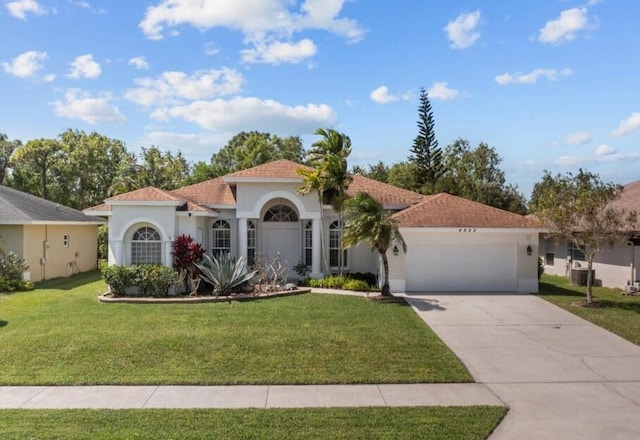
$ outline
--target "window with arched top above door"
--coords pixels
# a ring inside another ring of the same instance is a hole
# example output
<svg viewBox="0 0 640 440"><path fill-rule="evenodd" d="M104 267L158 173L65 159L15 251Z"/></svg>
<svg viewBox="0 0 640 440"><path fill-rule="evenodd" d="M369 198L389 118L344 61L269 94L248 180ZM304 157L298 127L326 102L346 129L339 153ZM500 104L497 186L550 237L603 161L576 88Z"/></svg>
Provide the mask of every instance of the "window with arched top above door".
<svg viewBox="0 0 640 440"><path fill-rule="evenodd" d="M150 226L144 226L139 228L133 233L131 241L131 264L162 264L162 240L159 232L154 228Z"/></svg>

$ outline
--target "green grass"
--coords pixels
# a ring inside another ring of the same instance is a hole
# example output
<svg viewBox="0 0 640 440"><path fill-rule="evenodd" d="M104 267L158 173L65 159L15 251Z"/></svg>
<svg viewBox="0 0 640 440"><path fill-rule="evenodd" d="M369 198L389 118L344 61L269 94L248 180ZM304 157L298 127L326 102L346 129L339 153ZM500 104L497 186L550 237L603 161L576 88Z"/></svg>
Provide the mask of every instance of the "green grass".
<svg viewBox="0 0 640 440"><path fill-rule="evenodd" d="M593 298L599 303L600 307L589 308L571 304L586 299L586 287L576 287L571 285L569 279L565 277L543 275L539 288L539 296L557 305L566 310L616 334L640 346L640 297L623 296L620 289L593 287Z"/></svg>
<svg viewBox="0 0 640 440"><path fill-rule="evenodd" d="M377 408L346 408L206 410L0 410L0 436L3 440L22 439L152 439L391 439L463 439L467 440L486 439L506 414L507 409L500 407L433 407Z"/></svg>
<svg viewBox="0 0 640 440"><path fill-rule="evenodd" d="M105 291L105 285L97 272L40 284L35 291L0 296L0 385L167 384L286 384L464 382L473 380L464 366L406 304L378 304L359 297L311 294L257 301L203 304L105 304L98 302L97 295Z"/></svg>

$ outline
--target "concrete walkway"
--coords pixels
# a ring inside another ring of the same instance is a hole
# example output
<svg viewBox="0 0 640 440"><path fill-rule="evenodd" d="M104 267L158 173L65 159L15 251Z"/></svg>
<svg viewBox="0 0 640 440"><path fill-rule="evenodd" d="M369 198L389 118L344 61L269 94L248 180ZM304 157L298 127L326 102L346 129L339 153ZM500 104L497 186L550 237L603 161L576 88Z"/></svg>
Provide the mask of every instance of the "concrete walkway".
<svg viewBox="0 0 640 440"><path fill-rule="evenodd" d="M68 386L46 387L42 386L0 387L0 409L17 408L29 409L94 408L126 409L143 408L270 408L400 406L431 406L502 405L501 401L482 384L391 384L387 385L299 385L229 386Z"/></svg>
<svg viewBox="0 0 640 440"><path fill-rule="evenodd" d="M459 357L469 369L477 382L485 385L510 407L508 415L491 437L492 440L513 439L608 439L640 439L640 347L532 295L440 295L413 296L408 300L419 315Z"/></svg>

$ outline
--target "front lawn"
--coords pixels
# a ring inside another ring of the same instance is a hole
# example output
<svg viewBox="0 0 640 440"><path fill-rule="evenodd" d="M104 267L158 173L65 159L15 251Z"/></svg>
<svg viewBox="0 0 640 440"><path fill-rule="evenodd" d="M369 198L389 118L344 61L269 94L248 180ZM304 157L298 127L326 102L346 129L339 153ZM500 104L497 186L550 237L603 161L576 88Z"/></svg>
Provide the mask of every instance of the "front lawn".
<svg viewBox="0 0 640 440"><path fill-rule="evenodd" d="M600 307L587 308L571 304L586 299L586 287L576 287L571 285L570 280L566 277L543 275L539 287L539 296L570 312L575 314L640 346L640 297L623 296L621 290L601 287L593 287L593 298L599 303Z"/></svg>
<svg viewBox="0 0 640 440"><path fill-rule="evenodd" d="M400 304L380 304L358 297L311 294L258 301L203 304L105 304L97 302L97 295L107 290L98 272L42 283L33 291L0 296L0 385L163 384L286 384L464 382L472 379L465 367L408 306Z"/></svg>
<svg viewBox="0 0 640 440"><path fill-rule="evenodd" d="M486 439L506 414L507 409L502 407L438 407L348 408L203 410L0 410L0 437L4 440L32 438L75 440L80 439L264 439L454 439L476 440Z"/></svg>

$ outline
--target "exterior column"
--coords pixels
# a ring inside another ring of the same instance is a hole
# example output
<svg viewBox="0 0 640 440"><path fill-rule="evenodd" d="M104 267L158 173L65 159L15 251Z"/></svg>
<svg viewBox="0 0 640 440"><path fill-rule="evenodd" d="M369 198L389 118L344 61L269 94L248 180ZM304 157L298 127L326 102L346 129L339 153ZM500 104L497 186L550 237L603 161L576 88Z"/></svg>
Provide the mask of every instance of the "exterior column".
<svg viewBox="0 0 640 440"><path fill-rule="evenodd" d="M173 265L173 260L172 249L173 241L171 240L167 240L164 244L165 246L164 265L168 267L172 267Z"/></svg>
<svg viewBox="0 0 640 440"><path fill-rule="evenodd" d="M240 257L244 256L244 258L248 258L248 244L247 240L248 230L248 225L247 218L238 218L238 256Z"/></svg>
<svg viewBox="0 0 640 440"><path fill-rule="evenodd" d="M123 241L119 240L110 240L109 244L108 261L108 266L115 265L123 265L125 261L124 249L125 247Z"/></svg>
<svg viewBox="0 0 640 440"><path fill-rule="evenodd" d="M321 219L315 217L312 221L312 258L311 277L316 278L322 278L322 262L321 251L322 247L321 226Z"/></svg>

